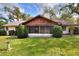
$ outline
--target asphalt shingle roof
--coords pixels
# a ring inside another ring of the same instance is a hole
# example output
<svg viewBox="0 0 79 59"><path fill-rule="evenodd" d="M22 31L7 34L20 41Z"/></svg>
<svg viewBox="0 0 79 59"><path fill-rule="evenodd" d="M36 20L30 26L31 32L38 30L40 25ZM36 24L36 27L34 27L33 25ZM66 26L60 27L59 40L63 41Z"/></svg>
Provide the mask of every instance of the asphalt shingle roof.
<svg viewBox="0 0 79 59"><path fill-rule="evenodd" d="M17 26L24 22L25 21L13 21L15 22L10 22L6 24L2 25L5 26Z"/></svg>
<svg viewBox="0 0 79 59"><path fill-rule="evenodd" d="M39 15L31 19L25 21L21 21L9 22L9 23L2 26L17 26L21 24L23 24L30 21L31 20L36 19L34 18L40 17L53 21L60 25L67 26L71 26L69 25L74 26L79 26L79 24L74 24L71 22L65 20L59 19L52 19L52 20L42 16Z"/></svg>

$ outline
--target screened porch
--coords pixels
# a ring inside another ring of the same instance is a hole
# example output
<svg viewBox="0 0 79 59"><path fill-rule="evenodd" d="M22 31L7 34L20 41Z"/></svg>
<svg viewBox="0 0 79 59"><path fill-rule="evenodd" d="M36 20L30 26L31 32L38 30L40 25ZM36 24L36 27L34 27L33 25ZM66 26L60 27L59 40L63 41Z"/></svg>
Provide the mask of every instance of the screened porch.
<svg viewBox="0 0 79 59"><path fill-rule="evenodd" d="M30 33L35 33L46 34L50 34L51 30L53 26L27 26L29 34Z"/></svg>

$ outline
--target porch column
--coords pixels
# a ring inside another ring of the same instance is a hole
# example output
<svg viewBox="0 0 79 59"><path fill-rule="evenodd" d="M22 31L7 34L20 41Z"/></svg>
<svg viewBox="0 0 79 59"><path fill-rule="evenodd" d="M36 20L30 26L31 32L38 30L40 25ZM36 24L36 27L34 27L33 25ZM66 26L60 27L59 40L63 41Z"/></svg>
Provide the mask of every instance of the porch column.
<svg viewBox="0 0 79 59"><path fill-rule="evenodd" d="M6 35L9 35L9 32L8 27L4 27L5 32L6 30Z"/></svg>
<svg viewBox="0 0 79 59"><path fill-rule="evenodd" d="M39 34L40 32L40 25L39 27Z"/></svg>
<svg viewBox="0 0 79 59"><path fill-rule="evenodd" d="M7 35L9 35L9 31L6 31Z"/></svg>
<svg viewBox="0 0 79 59"><path fill-rule="evenodd" d="M70 34L73 35L74 29L74 27L72 25L70 28Z"/></svg>
<svg viewBox="0 0 79 59"><path fill-rule="evenodd" d="M66 34L69 34L69 27L66 27Z"/></svg>

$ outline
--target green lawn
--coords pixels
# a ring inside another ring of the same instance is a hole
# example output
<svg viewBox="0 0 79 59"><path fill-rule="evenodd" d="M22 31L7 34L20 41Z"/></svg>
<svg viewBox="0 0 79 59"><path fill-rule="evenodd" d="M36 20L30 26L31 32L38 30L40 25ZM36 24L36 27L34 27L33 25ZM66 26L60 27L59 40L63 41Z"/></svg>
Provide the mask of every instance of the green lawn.
<svg viewBox="0 0 79 59"><path fill-rule="evenodd" d="M75 55L79 56L79 36L77 35L73 36L65 36L61 38L32 38L18 39L13 37L5 36L0 36L0 50L1 48L5 48L5 46L7 44L4 44L7 40L11 42L10 43L12 48L12 50L8 51L0 51L0 55L3 56L71 56L69 55L73 56L77 56Z"/></svg>

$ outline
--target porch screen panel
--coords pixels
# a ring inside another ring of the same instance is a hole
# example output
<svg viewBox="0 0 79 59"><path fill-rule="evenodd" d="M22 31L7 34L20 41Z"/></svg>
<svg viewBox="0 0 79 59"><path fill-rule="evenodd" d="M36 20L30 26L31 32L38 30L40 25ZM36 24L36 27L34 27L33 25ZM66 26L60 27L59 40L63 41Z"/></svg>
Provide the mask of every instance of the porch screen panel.
<svg viewBox="0 0 79 59"><path fill-rule="evenodd" d="M50 26L28 26L29 33L50 33L52 27Z"/></svg>
<svg viewBox="0 0 79 59"><path fill-rule="evenodd" d="M52 26L46 26L45 29L45 33L50 33L52 28Z"/></svg>
<svg viewBox="0 0 79 59"><path fill-rule="evenodd" d="M39 27L37 26L28 26L29 33L39 33Z"/></svg>
<svg viewBox="0 0 79 59"><path fill-rule="evenodd" d="M51 30L51 26L40 26L40 33L50 33Z"/></svg>

